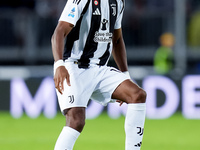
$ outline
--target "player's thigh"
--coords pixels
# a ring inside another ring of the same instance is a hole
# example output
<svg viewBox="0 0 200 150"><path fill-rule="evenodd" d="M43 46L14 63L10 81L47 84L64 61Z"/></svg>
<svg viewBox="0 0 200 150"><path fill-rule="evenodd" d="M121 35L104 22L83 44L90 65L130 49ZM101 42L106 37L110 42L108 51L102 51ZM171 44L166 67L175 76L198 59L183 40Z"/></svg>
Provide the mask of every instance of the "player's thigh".
<svg viewBox="0 0 200 150"><path fill-rule="evenodd" d="M112 95L113 100L114 99L117 99L123 101L127 103L141 103L145 102L146 96L146 95L145 91L141 88L135 83L130 80L126 80L122 82L115 90Z"/></svg>

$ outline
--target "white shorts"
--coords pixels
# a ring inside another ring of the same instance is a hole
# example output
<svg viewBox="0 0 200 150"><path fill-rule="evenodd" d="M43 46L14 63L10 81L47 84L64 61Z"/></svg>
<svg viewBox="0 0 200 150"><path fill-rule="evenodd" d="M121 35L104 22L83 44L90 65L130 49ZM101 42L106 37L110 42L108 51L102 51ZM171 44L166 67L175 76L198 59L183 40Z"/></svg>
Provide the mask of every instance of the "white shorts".
<svg viewBox="0 0 200 150"><path fill-rule="evenodd" d="M111 102L111 98L112 94L114 91L119 85L121 83L125 80L129 79L129 77L120 71L115 68L106 66L102 66L94 65L91 66L87 69L82 69L78 68L78 65L73 63L74 62L65 62L65 66L67 69L70 75L70 80L71 86L67 86L66 79L64 82L64 90L62 95L56 90L57 92L58 100L60 107L62 113L64 109L75 107L87 107L89 100L94 100L99 103L105 106L107 105L107 103Z"/></svg>

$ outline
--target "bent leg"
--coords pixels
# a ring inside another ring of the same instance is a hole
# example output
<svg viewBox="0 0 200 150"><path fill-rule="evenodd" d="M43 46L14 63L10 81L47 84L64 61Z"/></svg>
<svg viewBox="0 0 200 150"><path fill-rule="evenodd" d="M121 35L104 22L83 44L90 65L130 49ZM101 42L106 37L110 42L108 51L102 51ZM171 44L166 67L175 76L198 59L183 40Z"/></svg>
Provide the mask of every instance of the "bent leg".
<svg viewBox="0 0 200 150"><path fill-rule="evenodd" d="M112 98L120 100L126 102L128 105L128 107L125 120L125 124L126 142L125 144L126 148L124 149L129 150L140 150L140 149L142 142L144 127L145 118L146 104L145 105L146 99L146 92L137 85L130 80L126 80L120 84L114 92L112 96Z"/></svg>
<svg viewBox="0 0 200 150"><path fill-rule="evenodd" d="M72 108L63 110L66 117L66 125L61 132L57 140L54 150L72 150L75 143L75 142L80 134L85 124L85 108L83 107L76 107Z"/></svg>
<svg viewBox="0 0 200 150"><path fill-rule="evenodd" d="M74 108L66 109L65 108L64 112L66 119L66 126L68 126L78 131L79 132L81 132L82 131L85 124L85 107L72 107Z"/></svg>
<svg viewBox="0 0 200 150"><path fill-rule="evenodd" d="M120 100L127 103L127 104L132 103L145 103L146 101L146 92L136 84L134 83L130 80L126 80L120 84L115 90L112 95L112 98L115 99Z"/></svg>

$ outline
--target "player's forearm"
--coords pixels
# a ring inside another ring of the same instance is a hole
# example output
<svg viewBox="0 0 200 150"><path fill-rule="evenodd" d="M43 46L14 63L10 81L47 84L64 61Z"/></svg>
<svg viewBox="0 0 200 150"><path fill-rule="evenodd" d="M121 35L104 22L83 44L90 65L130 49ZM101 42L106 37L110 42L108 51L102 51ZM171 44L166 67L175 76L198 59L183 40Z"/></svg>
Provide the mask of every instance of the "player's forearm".
<svg viewBox="0 0 200 150"><path fill-rule="evenodd" d="M63 55L64 43L64 36L60 33L57 32L59 31L55 31L53 35L51 40L52 46L52 50L53 56L55 61L62 59L63 59Z"/></svg>
<svg viewBox="0 0 200 150"><path fill-rule="evenodd" d="M113 53L112 51L113 57L119 69L123 72L128 70L127 59L126 51L124 42L122 37L115 43L113 43Z"/></svg>
<svg viewBox="0 0 200 150"><path fill-rule="evenodd" d="M55 30L51 40L52 44L52 49L54 60L56 61L60 59L64 59L63 58L64 42L65 38L69 33L72 30L73 26L72 24L66 22L60 21L57 26Z"/></svg>

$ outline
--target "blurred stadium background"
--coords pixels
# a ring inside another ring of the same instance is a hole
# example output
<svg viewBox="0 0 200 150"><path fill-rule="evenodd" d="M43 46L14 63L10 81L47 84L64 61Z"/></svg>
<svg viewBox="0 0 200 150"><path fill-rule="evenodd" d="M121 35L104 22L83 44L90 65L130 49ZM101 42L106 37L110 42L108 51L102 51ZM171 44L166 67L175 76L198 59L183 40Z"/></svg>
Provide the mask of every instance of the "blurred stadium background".
<svg viewBox="0 0 200 150"><path fill-rule="evenodd" d="M148 92L147 115L147 133L144 137L145 142L144 149L153 150L157 149L186 150L190 149L195 150L199 149L200 145L197 140L199 135L200 103L200 0L126 0L126 7L122 24L124 39L127 49L129 69L132 78ZM26 149L31 146L32 149L51 149L64 123L64 118L62 118L57 106L52 77L53 63L50 40L59 17L67 0L0 0L0 117L1 121L0 126L0 150L13 149L20 143L20 150ZM89 128L99 123L98 119L93 119L100 116L101 122L106 122L111 126L109 130L113 128L112 120L122 125L115 130L122 130L124 118L119 116L125 114L126 106L119 108L113 104L103 108L97 104L91 103L87 113ZM155 70L155 63L154 65L156 51L161 47L160 36L166 33L170 33L174 38L174 45L170 47L173 51L174 57L172 70L166 74L161 74ZM114 144L124 144L123 132L116 132L122 136L115 142L114 138L118 135L110 133L107 135L105 129L105 133L111 140L101 142L106 146L102 148L107 149L110 141L110 150ZM91 133L87 134L86 131L80 139L80 145L74 148L79 149L87 142L84 139L92 140L91 136L96 136ZM113 149L123 149L123 145L118 145ZM92 146L85 145L85 149L92 149ZM116 65L111 57L110 65ZM90 122L95 121L98 123L90 126ZM28 146L23 146L23 141L26 141ZM101 137L96 142L94 145L100 143ZM48 123L53 125L47 128ZM101 121L101 117L107 119ZM55 130L51 134L48 131ZM87 132L91 129L85 128ZM44 116L39 115L44 112ZM163 133L163 137L158 133ZM42 145L46 145L46 148L42 147ZM32 128L26 128L31 125ZM33 143L37 143L40 147L36 145ZM32 120L29 118L37 118ZM122 139L122 143L118 142ZM36 128L41 129L36 131ZM52 118L52 120L45 119Z"/></svg>

